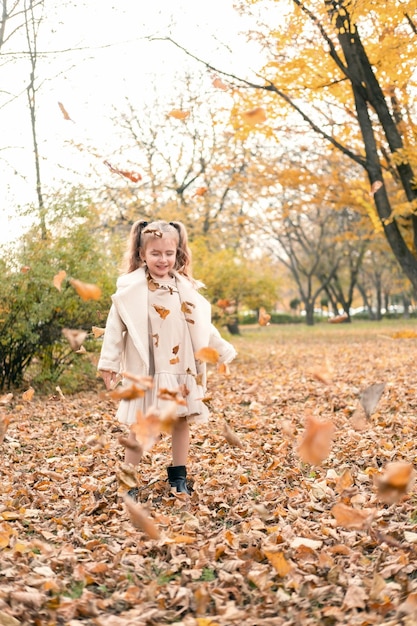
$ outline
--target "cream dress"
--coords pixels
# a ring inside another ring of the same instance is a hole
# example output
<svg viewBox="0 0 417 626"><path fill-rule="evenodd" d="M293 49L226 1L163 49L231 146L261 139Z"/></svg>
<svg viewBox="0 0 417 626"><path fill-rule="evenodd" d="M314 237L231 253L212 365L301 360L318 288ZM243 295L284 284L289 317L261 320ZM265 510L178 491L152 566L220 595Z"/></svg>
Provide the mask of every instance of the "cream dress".
<svg viewBox="0 0 417 626"><path fill-rule="evenodd" d="M205 392L198 373L188 324L193 324L193 304L181 301L175 278L155 281L148 275L148 321L150 360L150 374L153 378L153 388L147 391L144 397L129 401L122 400L119 412L120 421L130 425L135 422L138 409L144 413L152 406L163 410L172 400L167 392L178 392L178 396L183 398L184 404L178 404L178 416L187 416L187 422L208 423L209 409L203 401ZM160 394L169 399L161 399Z"/></svg>

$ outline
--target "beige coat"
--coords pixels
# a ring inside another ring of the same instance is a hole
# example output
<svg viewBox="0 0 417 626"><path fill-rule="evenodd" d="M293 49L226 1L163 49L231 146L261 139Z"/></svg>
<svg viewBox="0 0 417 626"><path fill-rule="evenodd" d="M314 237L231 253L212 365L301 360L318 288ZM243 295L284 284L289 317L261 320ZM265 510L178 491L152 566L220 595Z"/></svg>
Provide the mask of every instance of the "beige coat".
<svg viewBox="0 0 417 626"><path fill-rule="evenodd" d="M112 297L112 304L108 317L98 366L98 370L106 370L118 373L125 371L135 375L145 376L149 374L148 292L148 284L144 269L140 268L120 277L117 282L117 291ZM195 352L204 347L210 346L218 351L221 363L230 362L236 355L236 351L232 345L221 337L216 328L211 324L211 305L197 290L188 279L176 273L177 284L181 300L194 304L193 313L194 324L189 324L189 328L193 346ZM205 363L198 368L203 374L203 385L205 388Z"/></svg>

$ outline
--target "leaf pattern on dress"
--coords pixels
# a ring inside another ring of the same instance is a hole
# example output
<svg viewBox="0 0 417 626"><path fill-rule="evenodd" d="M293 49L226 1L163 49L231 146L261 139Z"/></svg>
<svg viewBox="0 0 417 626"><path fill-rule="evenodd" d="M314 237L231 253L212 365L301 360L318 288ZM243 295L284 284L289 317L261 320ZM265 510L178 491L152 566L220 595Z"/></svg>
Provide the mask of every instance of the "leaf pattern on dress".
<svg viewBox="0 0 417 626"><path fill-rule="evenodd" d="M160 316L162 319L166 319L166 317L170 314L170 310L165 308L166 307L156 305L154 304L153 306L156 311Z"/></svg>
<svg viewBox="0 0 417 626"><path fill-rule="evenodd" d="M185 314L190 314L193 312L193 308L195 308L195 306L193 303L185 301L181 303L181 311Z"/></svg>
<svg viewBox="0 0 417 626"><path fill-rule="evenodd" d="M156 333L152 335L152 337L155 341L154 340L154 345L156 348L159 347L159 335L160 334Z"/></svg>

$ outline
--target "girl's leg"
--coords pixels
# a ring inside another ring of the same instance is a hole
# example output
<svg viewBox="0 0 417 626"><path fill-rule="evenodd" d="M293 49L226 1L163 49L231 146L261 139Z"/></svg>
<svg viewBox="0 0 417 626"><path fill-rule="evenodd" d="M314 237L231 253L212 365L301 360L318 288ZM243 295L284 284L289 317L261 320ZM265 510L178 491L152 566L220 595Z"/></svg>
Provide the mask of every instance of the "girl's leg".
<svg viewBox="0 0 417 626"><path fill-rule="evenodd" d="M189 432L189 426L186 417L180 417L173 428L172 435L172 466L185 466L188 458L190 437Z"/></svg>
<svg viewBox="0 0 417 626"><path fill-rule="evenodd" d="M128 442L132 445L126 446L125 451L125 463L130 464L134 466L138 465L142 457L143 453L141 446L139 445L133 432L130 432L128 436Z"/></svg>

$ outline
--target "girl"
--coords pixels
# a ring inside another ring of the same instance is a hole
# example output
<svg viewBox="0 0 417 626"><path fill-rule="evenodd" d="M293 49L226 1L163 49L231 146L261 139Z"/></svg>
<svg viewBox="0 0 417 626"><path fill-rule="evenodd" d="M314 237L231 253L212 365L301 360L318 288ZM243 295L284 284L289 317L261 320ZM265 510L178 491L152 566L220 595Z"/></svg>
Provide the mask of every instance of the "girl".
<svg viewBox="0 0 417 626"><path fill-rule="evenodd" d="M144 221L138 221L132 226L126 258L126 273L118 279L116 292L112 297L112 305L108 316L98 368L107 389L112 388L121 370L137 376L153 376L153 385L141 399L121 400L117 413L119 421L128 425L135 423L138 409L145 413L151 406L161 409L165 401L158 398L159 389L181 390L186 405L178 405L178 419L174 424L172 435L172 465L167 468L169 484L179 492L190 493L186 480L186 465L189 449L189 423L207 423L209 412L202 399L205 395L206 379L205 363L197 361L194 355L199 349L209 346L219 351L219 363L229 363L237 356L234 347L222 338L211 322L211 308L209 303L197 290L200 285L193 280L191 270L191 255L185 226L180 222L155 221L149 224ZM142 456L142 451L133 445L125 450L125 462L137 466ZM130 432L129 437L135 443L134 433ZM137 495L133 489L132 497Z"/></svg>

